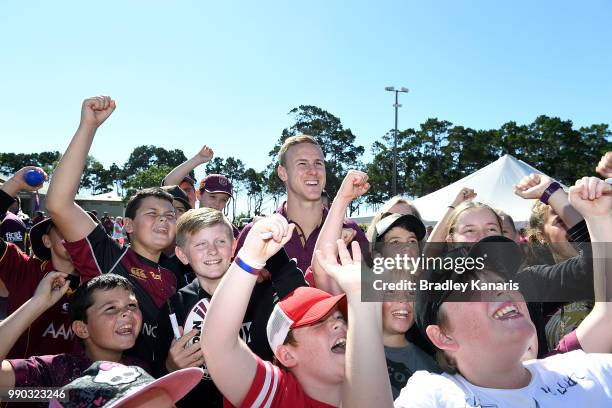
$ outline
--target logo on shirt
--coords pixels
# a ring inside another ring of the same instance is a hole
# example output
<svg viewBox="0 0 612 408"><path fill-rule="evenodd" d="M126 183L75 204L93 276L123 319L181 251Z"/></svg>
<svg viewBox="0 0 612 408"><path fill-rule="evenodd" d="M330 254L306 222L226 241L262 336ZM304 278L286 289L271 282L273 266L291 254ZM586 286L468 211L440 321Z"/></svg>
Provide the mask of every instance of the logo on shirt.
<svg viewBox="0 0 612 408"><path fill-rule="evenodd" d="M72 331L71 326L66 327L62 323L56 330L53 323L51 323L43 333L41 337L52 337L56 339L61 336L64 340L69 340L73 338L74 334Z"/></svg>
<svg viewBox="0 0 612 408"><path fill-rule="evenodd" d="M147 277L144 270L139 268L134 267L130 269L130 274L135 277L141 280L147 280Z"/></svg>
<svg viewBox="0 0 612 408"><path fill-rule="evenodd" d="M6 232L5 235L5 241L10 242L21 242L23 241L23 237L21 231L16 231L18 232Z"/></svg>
<svg viewBox="0 0 612 408"><path fill-rule="evenodd" d="M149 273L154 280L160 280L160 281L162 280L161 273L157 274L154 273L154 271L149 271Z"/></svg>
<svg viewBox="0 0 612 408"><path fill-rule="evenodd" d="M210 306L210 299L206 298L203 298L194 305L188 314L184 326L184 334L194 329L198 332L187 345L188 348L195 344L200 342L203 324L208 310ZM250 332L251 322L247 322L242 324L240 331L241 338L248 344L251 342ZM204 371L203 379L212 380L205 364L202 367Z"/></svg>

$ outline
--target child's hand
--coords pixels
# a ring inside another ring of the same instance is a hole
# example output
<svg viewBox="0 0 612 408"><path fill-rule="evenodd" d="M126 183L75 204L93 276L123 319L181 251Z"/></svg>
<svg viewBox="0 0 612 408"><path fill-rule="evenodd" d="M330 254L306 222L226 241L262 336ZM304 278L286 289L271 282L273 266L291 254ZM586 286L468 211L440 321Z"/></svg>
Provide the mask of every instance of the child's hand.
<svg viewBox="0 0 612 408"><path fill-rule="evenodd" d="M612 205L612 186L604 181L596 177L584 177L576 182L575 185L570 188L569 193L569 200L571 205L585 218L611 215Z"/></svg>
<svg viewBox="0 0 612 408"><path fill-rule="evenodd" d="M327 244L323 251L317 250L315 253L317 260L326 273L334 279L346 294L356 294L361 292L361 250L357 241L352 242L352 257L343 241L340 239L336 242L338 253L336 257L336 251L332 244ZM337 262L339 257L340 263Z"/></svg>
<svg viewBox="0 0 612 408"><path fill-rule="evenodd" d="M519 183L514 186L514 193L520 197L527 199L540 199L547 187L555 181L546 175L533 173L528 176L525 176Z"/></svg>
<svg viewBox="0 0 612 408"><path fill-rule="evenodd" d="M62 298L67 291L68 291L70 282L66 278L68 274L61 272L52 271L45 275L38 285L32 298L33 300L37 302L46 309L53 305Z"/></svg>
<svg viewBox="0 0 612 408"><path fill-rule="evenodd" d="M257 221L250 230L240 251L246 259L262 264L265 264L268 259L282 248L291 238L295 225L289 224L285 218L278 214L274 214Z"/></svg>
<svg viewBox="0 0 612 408"><path fill-rule="evenodd" d="M214 156L214 152L211 148L206 145L204 145L199 152L198 152L196 156L200 161L202 164L205 163L209 162Z"/></svg>
<svg viewBox="0 0 612 408"><path fill-rule="evenodd" d="M42 168L34 166L26 166L17 171L14 175L7 180L4 186L5 187L5 191L10 189L11 190L6 192L13 196L20 191L29 191L33 192L38 190L43 187L43 183L36 186L32 186L27 183L24 176L29 171L33 170L39 172L43 177L44 182L49 178Z"/></svg>
<svg viewBox="0 0 612 408"><path fill-rule="evenodd" d="M355 237L357 233L357 231L351 228L343 228L341 234L341 238L347 247L351 243Z"/></svg>
<svg viewBox="0 0 612 408"><path fill-rule="evenodd" d="M81 126L91 127L96 129L112 114L116 107L115 101L110 96L99 96L85 99L82 105L81 118Z"/></svg>
<svg viewBox="0 0 612 408"><path fill-rule="evenodd" d="M451 204L451 206L455 208L465 201L468 201L474 199L477 195L473 189L466 187L465 187L460 190L455 198Z"/></svg>
<svg viewBox="0 0 612 408"><path fill-rule="evenodd" d="M612 177L612 150L604 155L603 155L595 170L604 177Z"/></svg>
<svg viewBox="0 0 612 408"><path fill-rule="evenodd" d="M201 333L198 330L194 329L184 335L183 328L179 326L179 330L182 336L179 340L173 339L171 344L166 361L166 369L170 372L189 367L200 367L205 364L203 352L199 344L195 343L188 347L187 344L197 335Z"/></svg>
<svg viewBox="0 0 612 408"><path fill-rule="evenodd" d="M368 175L362 171L354 170L349 170L347 174L343 180L336 197L344 199L350 202L366 193L369 190L370 186L368 182Z"/></svg>

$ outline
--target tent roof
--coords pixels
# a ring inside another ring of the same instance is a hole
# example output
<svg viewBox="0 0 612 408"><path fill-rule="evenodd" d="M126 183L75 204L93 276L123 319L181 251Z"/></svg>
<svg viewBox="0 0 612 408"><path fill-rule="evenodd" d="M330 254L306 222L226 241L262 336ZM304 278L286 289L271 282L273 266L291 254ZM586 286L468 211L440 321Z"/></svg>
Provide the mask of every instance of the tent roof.
<svg viewBox="0 0 612 408"><path fill-rule="evenodd" d="M513 193L513 185L519 182L523 177L533 173L544 174L526 163L510 155L505 155L494 162L459 180L439 190L412 201L425 221L439 221L446 211L448 206L463 187L473 188L477 195L475 200L485 203L494 208L502 210L511 216L515 222L526 222L529 218L534 201L522 199Z"/></svg>

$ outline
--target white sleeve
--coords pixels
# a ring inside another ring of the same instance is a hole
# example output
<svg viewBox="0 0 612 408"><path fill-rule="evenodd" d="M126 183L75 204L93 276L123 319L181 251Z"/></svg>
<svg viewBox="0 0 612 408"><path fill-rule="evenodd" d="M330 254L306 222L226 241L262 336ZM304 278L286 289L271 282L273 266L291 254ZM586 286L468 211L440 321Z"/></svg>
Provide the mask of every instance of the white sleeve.
<svg viewBox="0 0 612 408"><path fill-rule="evenodd" d="M465 395L462 391L452 380L441 375L424 371L417 371L408 381L405 387L401 390L400 394L394 403L394 408L414 408L447 407L452 408L465 405Z"/></svg>

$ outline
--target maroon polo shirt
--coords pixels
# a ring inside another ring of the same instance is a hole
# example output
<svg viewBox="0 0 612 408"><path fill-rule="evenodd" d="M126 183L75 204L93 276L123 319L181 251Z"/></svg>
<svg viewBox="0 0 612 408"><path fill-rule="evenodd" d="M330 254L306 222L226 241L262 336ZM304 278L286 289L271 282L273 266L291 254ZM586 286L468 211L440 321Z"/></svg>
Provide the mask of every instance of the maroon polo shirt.
<svg viewBox="0 0 612 408"><path fill-rule="evenodd" d="M58 354L73 350L75 337L71 329L71 322L68 315L68 296L65 295L38 318L18 340L6 358L24 358L34 355ZM8 302L8 314L12 313L32 297L41 279L49 272L54 270L52 263L28 256L17 248L14 244L0 241L0 277L9 291Z"/></svg>
<svg viewBox="0 0 612 408"><path fill-rule="evenodd" d="M319 224L313 231L308 238L305 237L300 226L296 223L288 218L286 208L286 202L283 202L275 212L281 215L287 219L289 223L294 222L296 227L290 240L285 244L284 248L290 258L295 258L298 266L302 271L306 271L311 264L315 246L319 233L328 213L328 209L323 207L322 217ZM364 233L355 222L346 218L343 223L343 228L349 228L356 231L356 235L354 239L359 243L362 253L367 253L369 250L369 243ZM238 238L235 255L244 243L246 236L254 224L250 222L241 232ZM307 282L313 286L313 280L311 276L307 276Z"/></svg>

